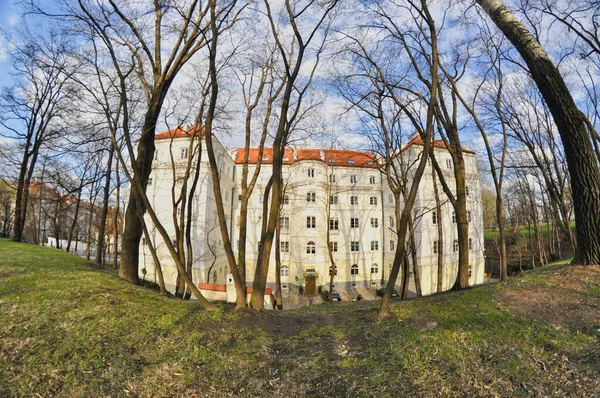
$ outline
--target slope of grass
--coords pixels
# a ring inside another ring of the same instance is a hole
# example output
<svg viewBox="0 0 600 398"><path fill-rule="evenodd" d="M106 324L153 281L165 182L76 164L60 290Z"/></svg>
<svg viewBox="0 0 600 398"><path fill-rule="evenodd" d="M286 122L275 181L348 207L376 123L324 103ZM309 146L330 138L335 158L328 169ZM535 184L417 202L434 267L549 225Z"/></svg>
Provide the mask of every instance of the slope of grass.
<svg viewBox="0 0 600 398"><path fill-rule="evenodd" d="M61 251L0 240L0 396L98 397L103 396L366 396L394 397L401 396L597 396L600 392L600 298L600 273L595 269L572 271L573 267L548 266L504 284L489 285L464 291L394 303L392 317L380 321L376 315L377 302L349 302L318 305L296 310L258 315L221 309L208 314L196 303L159 297L155 292L118 280L112 272L94 269L81 260ZM534 312L534 298L543 304ZM567 301L548 299L557 295Z"/></svg>
<svg viewBox="0 0 600 398"><path fill-rule="evenodd" d="M499 239L499 232L496 228L495 230L489 229L484 230L484 239L486 240ZM529 233L534 234L533 226L531 226L531 233L526 225L522 225L517 228L518 236L523 237L528 237ZM548 235L550 230L550 224L546 223L540 223L539 228L540 234L544 235ZM575 221L570 221L570 227L575 229ZM512 228L507 226L506 230L509 235L512 231Z"/></svg>

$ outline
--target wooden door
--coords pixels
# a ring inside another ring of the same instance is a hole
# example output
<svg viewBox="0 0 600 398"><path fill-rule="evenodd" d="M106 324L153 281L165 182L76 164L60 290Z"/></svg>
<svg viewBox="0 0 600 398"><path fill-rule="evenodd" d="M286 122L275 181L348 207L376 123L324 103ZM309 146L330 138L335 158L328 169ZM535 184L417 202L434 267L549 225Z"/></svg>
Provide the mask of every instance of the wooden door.
<svg viewBox="0 0 600 398"><path fill-rule="evenodd" d="M306 280L305 293L308 295L312 295L316 294L316 276L306 276L305 279Z"/></svg>

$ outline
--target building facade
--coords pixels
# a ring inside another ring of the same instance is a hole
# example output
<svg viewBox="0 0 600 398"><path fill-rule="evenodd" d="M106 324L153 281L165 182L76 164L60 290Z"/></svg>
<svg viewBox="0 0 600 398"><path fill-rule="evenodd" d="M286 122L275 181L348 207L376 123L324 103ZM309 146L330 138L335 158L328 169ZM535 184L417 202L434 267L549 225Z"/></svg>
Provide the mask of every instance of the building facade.
<svg viewBox="0 0 600 398"><path fill-rule="evenodd" d="M303 291L312 293L320 288L328 289L331 269L330 246L334 265L334 289L339 290L358 288L381 288L387 281L396 248L395 223L395 203L386 178L372 154L348 150L288 148L285 153L283 170L284 188L280 222L280 246L273 244L268 281L269 288L275 285L275 250L280 250L282 290L292 293ZM413 212L416 257L423 295L436 292L437 280L438 221L443 225L444 291L452 286L457 275L458 246L455 220L451 206L437 181L442 208L441 214L437 214L433 187L434 177L429 163L421 181ZM193 277L196 282L225 283L229 272L219 226L207 154L202 152L196 191L193 196L191 234L193 245ZM173 130L156 136L156 156L148 189L149 197L159 217L169 232L174 234L173 217L180 214L180 210L174 209L172 192L182 185L182 172L190 156L198 156L198 150L190 151L189 136L180 130ZM233 249L236 255L239 245L240 179L245 149L237 149L229 153L213 138L220 177L222 195ZM464 155L467 170L470 246L471 284L483 283L484 277L482 206L475 153L465 150ZM260 158L261 169L248 205L248 225L246 251L248 285L252 282L257 258L263 214L264 193L272 172L272 150L266 149ZM158 233L152 229L151 238L157 248L169 290L173 290L177 275L175 266ZM451 157L441 142L435 144L436 156L450 187L454 187ZM140 277L156 281L156 269L146 243L140 249ZM421 157L422 142L416 137L403 148L397 157L408 164ZM249 176L253 175L259 161L259 149L251 149L249 155ZM411 274L411 291L415 293L414 278Z"/></svg>

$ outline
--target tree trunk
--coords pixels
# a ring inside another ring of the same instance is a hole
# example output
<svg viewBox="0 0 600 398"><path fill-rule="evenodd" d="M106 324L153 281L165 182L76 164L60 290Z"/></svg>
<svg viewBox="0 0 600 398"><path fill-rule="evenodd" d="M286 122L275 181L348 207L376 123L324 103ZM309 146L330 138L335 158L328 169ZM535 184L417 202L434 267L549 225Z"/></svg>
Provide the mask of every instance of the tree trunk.
<svg viewBox="0 0 600 398"><path fill-rule="evenodd" d="M114 153L114 147L111 142L106 169L105 183L103 195L103 204L100 222L99 223L98 240L96 254L96 259L95 261L98 266L103 265L102 255L104 252L104 243L106 223L108 215L108 211L110 190L110 184L111 176L112 164Z"/></svg>
<svg viewBox="0 0 600 398"><path fill-rule="evenodd" d="M277 309L283 309L282 301L281 278L281 246L280 233L281 221L279 218L276 227L276 235L275 239L276 241L275 246L276 244L275 257L275 267L276 289L276 295Z"/></svg>
<svg viewBox="0 0 600 398"><path fill-rule="evenodd" d="M437 235L438 239L437 256L437 292L439 293L443 291L443 282L444 274L443 276L444 254L443 224L442 215L442 210L438 187L437 186L437 176L434 168L432 166L432 177L435 201L436 205L437 221Z"/></svg>
<svg viewBox="0 0 600 398"><path fill-rule="evenodd" d="M411 216L409 220L409 235L410 251L412 263L413 271L416 293L418 297L422 297L422 292L419 272L418 267L418 263L417 248L415 238L415 234L414 223Z"/></svg>
<svg viewBox="0 0 600 398"><path fill-rule="evenodd" d="M83 184L80 184L79 190L77 198L76 204L73 221L69 229L68 244L67 242L66 252L70 252L71 243L73 238L73 233L75 228L77 224L80 206L81 201L82 187Z"/></svg>
<svg viewBox="0 0 600 398"><path fill-rule="evenodd" d="M113 224L114 231L114 235L113 242L114 240L113 257L113 267L116 271L118 268L118 259L117 261L118 246L119 238L118 240L119 233L118 235L120 204L120 181L119 166L119 162L116 162L115 168L116 186L116 205Z"/></svg>
<svg viewBox="0 0 600 398"><path fill-rule="evenodd" d="M142 223L140 218L143 217L146 210L141 199L135 189L131 189L125 214L125 219L124 230L121 238L122 242L121 258L119 270L119 277L130 282L137 284L139 283L138 269L140 241L143 233ZM139 177L145 192L152 167L155 150L155 129L164 97L164 93L158 98L152 98L145 117L141 136L137 144L137 156L134 164L135 166L133 171L134 175ZM168 88L164 88L165 93ZM161 92L157 88L156 92Z"/></svg>
<svg viewBox="0 0 600 398"><path fill-rule="evenodd" d="M499 0L477 0L478 3L519 52L527 64L531 74L552 114L563 144L571 180L576 224L577 248L573 262L586 265L600 264L600 193L600 171L590 138L592 132L588 131L589 124L585 116L577 107L559 71L536 39Z"/></svg>

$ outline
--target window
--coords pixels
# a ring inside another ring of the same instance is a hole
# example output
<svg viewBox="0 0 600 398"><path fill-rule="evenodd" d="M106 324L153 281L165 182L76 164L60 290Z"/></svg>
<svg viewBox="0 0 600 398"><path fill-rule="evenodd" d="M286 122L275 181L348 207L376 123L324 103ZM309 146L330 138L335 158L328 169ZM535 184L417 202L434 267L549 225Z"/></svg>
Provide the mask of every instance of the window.
<svg viewBox="0 0 600 398"><path fill-rule="evenodd" d="M282 284L282 290L288 290L288 285L286 284Z"/></svg>
<svg viewBox="0 0 600 398"><path fill-rule="evenodd" d="M216 284L217 282L217 273L216 269L213 273L213 283Z"/></svg>
<svg viewBox="0 0 600 398"><path fill-rule="evenodd" d="M389 249L390 251L394 251L395 249L395 241L391 240L390 239L390 244Z"/></svg>
<svg viewBox="0 0 600 398"><path fill-rule="evenodd" d="M467 185L465 188L465 192L466 196L469 196L469 188Z"/></svg>
<svg viewBox="0 0 600 398"><path fill-rule="evenodd" d="M330 174L329 177L329 182L331 183L335 183L336 181L336 175L332 174Z"/></svg>
<svg viewBox="0 0 600 398"><path fill-rule="evenodd" d="M287 194L283 196L283 204L285 205L289 205L289 197Z"/></svg>
<svg viewBox="0 0 600 398"><path fill-rule="evenodd" d="M378 272L378 266L377 264L373 264L371 267L371 274L377 274Z"/></svg>
<svg viewBox="0 0 600 398"><path fill-rule="evenodd" d="M395 220L393 216L390 216L389 219L389 224L392 229L395 225Z"/></svg>
<svg viewBox="0 0 600 398"><path fill-rule="evenodd" d="M350 199L350 204L353 205L357 205L358 203L358 197L356 196L351 196Z"/></svg>
<svg viewBox="0 0 600 398"><path fill-rule="evenodd" d="M156 151L155 154L154 160L157 161L158 161L159 157L158 155L158 151Z"/></svg>
<svg viewBox="0 0 600 398"><path fill-rule="evenodd" d="M359 273L359 269L357 264L353 264L351 267L351 275L358 275Z"/></svg>
<svg viewBox="0 0 600 398"><path fill-rule="evenodd" d="M377 205L377 197L373 197L375 196L371 197L370 198L370 205Z"/></svg>
<svg viewBox="0 0 600 398"><path fill-rule="evenodd" d="M351 218L351 228L359 228L359 219L357 218Z"/></svg>
<svg viewBox="0 0 600 398"><path fill-rule="evenodd" d="M289 277L289 270L288 266L284 265L283 265L280 270L280 276L283 277Z"/></svg>
<svg viewBox="0 0 600 398"><path fill-rule="evenodd" d="M456 215L454 210L452 213L452 223L456 223Z"/></svg>
<svg viewBox="0 0 600 398"><path fill-rule="evenodd" d="M280 228L283 229L289 229L290 225L290 221L289 217L280 217Z"/></svg>
<svg viewBox="0 0 600 398"><path fill-rule="evenodd" d="M472 276L472 266L469 266L469 278L473 277Z"/></svg>
<svg viewBox="0 0 600 398"><path fill-rule="evenodd" d="M450 159L446 159L446 165L447 169L452 169L452 160Z"/></svg>
<svg viewBox="0 0 600 398"><path fill-rule="evenodd" d="M339 230L339 220L336 218L331 218L329 221L329 229L332 230Z"/></svg>
<svg viewBox="0 0 600 398"><path fill-rule="evenodd" d="M151 177L149 177L148 180L147 185L150 186L151 186L153 182L153 178Z"/></svg>
<svg viewBox="0 0 600 398"><path fill-rule="evenodd" d="M459 250L459 242L458 240L454 240L453 245L453 252L458 252Z"/></svg>
<svg viewBox="0 0 600 398"><path fill-rule="evenodd" d="M313 178L315 175L315 169L313 168L309 168L308 171L308 176L309 178Z"/></svg>
<svg viewBox="0 0 600 398"><path fill-rule="evenodd" d="M332 267L333 269L333 275L337 275L338 273L337 267L333 266L330 266L329 269L329 275L332 275Z"/></svg>
<svg viewBox="0 0 600 398"><path fill-rule="evenodd" d="M357 241L352 241L351 244L351 251L354 252L358 252L359 250L359 242Z"/></svg>
<svg viewBox="0 0 600 398"><path fill-rule="evenodd" d="M189 150L188 148L181 148L180 153L180 159L186 159L188 158Z"/></svg>
<svg viewBox="0 0 600 398"><path fill-rule="evenodd" d="M314 216L308 216L307 219L307 228L312 229L316 228L316 217Z"/></svg>
<svg viewBox="0 0 600 398"><path fill-rule="evenodd" d="M242 200L242 196L240 193L238 196L238 201L241 201Z"/></svg>
<svg viewBox="0 0 600 398"><path fill-rule="evenodd" d="M337 252L338 250L338 242L329 242L329 246L332 252Z"/></svg>
<svg viewBox="0 0 600 398"><path fill-rule="evenodd" d="M316 246L314 242L313 241L309 241L307 244L306 249L306 253L309 254L315 254L316 252Z"/></svg>
<svg viewBox="0 0 600 398"><path fill-rule="evenodd" d="M471 215L471 211L467 211L467 218L469 223L471 223L472 218Z"/></svg>
<svg viewBox="0 0 600 398"><path fill-rule="evenodd" d="M433 254L437 254L441 251L439 251L440 248L439 241L435 240L437 241L433 241Z"/></svg>
<svg viewBox="0 0 600 398"><path fill-rule="evenodd" d="M389 203L393 203L394 201L394 199L393 194L388 194L388 201Z"/></svg>
<svg viewBox="0 0 600 398"><path fill-rule="evenodd" d="M468 246L470 251L473 250L473 245L472 238L469 238L468 242Z"/></svg>
<svg viewBox="0 0 600 398"><path fill-rule="evenodd" d="M307 195L307 202L310 203L315 203L316 201L316 196L315 192L308 192Z"/></svg>
<svg viewBox="0 0 600 398"><path fill-rule="evenodd" d="M356 184L357 182L357 176L355 175L351 175L350 178L350 183L352 184Z"/></svg>
<svg viewBox="0 0 600 398"><path fill-rule="evenodd" d="M438 224L438 216L437 211L433 211L432 214L432 223L434 224Z"/></svg>
<svg viewBox="0 0 600 398"><path fill-rule="evenodd" d="M339 199L338 195L333 195L331 196L330 197L330 204L335 205L333 204L338 204L339 200Z"/></svg>
<svg viewBox="0 0 600 398"><path fill-rule="evenodd" d="M289 251L289 242L287 241L281 241L280 244L280 251L283 253L288 253Z"/></svg>
<svg viewBox="0 0 600 398"><path fill-rule="evenodd" d="M378 251L379 249L379 242L377 241L371 241L371 251Z"/></svg>
<svg viewBox="0 0 600 398"><path fill-rule="evenodd" d="M375 184L376 182L376 177L374 176L370 176L369 180L370 184Z"/></svg>
<svg viewBox="0 0 600 398"><path fill-rule="evenodd" d="M378 228L378 218L371 218L370 221L371 227L376 228Z"/></svg>
<svg viewBox="0 0 600 398"><path fill-rule="evenodd" d="M309 274L313 274L317 272L316 271L314 268L308 268L310 269L307 269L306 268L305 273Z"/></svg>

